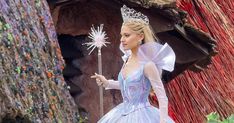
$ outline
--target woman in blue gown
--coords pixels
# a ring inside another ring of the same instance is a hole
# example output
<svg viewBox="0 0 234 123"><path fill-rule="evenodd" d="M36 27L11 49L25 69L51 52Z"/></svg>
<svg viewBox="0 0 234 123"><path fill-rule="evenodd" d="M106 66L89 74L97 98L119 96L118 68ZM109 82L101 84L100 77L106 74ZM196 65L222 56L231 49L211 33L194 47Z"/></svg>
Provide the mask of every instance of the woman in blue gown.
<svg viewBox="0 0 234 123"><path fill-rule="evenodd" d="M121 28L121 32L120 49L124 54L123 59L124 63L120 71L118 76L118 80L108 80L102 75L96 74L90 77L96 79L98 85L106 88L104 89L118 89L121 91L123 102L115 107L101 118L97 123L175 123L168 115L168 101L161 78L162 69L169 71L173 71L174 67L175 59L175 55L171 47L167 43L163 45L157 43L157 39L154 35L153 31L150 27L148 17L134 10L129 8L124 5L121 9L121 13L123 18L123 23ZM152 88L158 99L159 103L159 109L152 106L149 102L148 98L151 88Z"/></svg>

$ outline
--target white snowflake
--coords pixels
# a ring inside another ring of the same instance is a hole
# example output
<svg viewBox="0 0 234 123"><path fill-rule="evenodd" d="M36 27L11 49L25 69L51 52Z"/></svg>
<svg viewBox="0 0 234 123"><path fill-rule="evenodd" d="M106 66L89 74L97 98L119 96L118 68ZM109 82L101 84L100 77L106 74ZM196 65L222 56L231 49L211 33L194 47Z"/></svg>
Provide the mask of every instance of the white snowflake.
<svg viewBox="0 0 234 123"><path fill-rule="evenodd" d="M88 37L93 40L91 42L83 43L85 44L89 47L87 49L88 51L91 47L92 48L90 52L89 51L89 56L96 47L100 49L104 46L107 46L105 45L111 43L106 41L106 39L109 37L105 37L106 35L105 31L103 31L103 28L104 24L101 24L99 27L98 26L96 31L95 29L92 25L91 30L91 34L90 32Z"/></svg>

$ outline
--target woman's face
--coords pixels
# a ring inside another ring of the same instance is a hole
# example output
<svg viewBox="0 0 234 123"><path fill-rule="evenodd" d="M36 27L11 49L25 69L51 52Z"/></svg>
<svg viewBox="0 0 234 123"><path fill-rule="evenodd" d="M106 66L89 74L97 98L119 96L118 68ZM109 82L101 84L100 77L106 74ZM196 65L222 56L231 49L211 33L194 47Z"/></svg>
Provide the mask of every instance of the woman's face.
<svg viewBox="0 0 234 123"><path fill-rule="evenodd" d="M142 39L143 41L143 34L139 34L135 32L127 26L123 25L121 29L121 33L119 34L121 34L121 38L120 40L125 51L126 50L130 50L139 46L139 43Z"/></svg>

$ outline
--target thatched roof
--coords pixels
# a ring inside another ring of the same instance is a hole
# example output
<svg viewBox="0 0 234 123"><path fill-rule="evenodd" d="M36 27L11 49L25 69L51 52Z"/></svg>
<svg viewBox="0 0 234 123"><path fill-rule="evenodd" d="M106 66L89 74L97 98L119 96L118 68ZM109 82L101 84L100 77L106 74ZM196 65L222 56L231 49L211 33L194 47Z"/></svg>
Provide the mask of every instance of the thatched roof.
<svg viewBox="0 0 234 123"><path fill-rule="evenodd" d="M151 7L155 8L170 7L175 7L176 1L174 0L122 0L122 2L126 2L130 4L131 3L137 4L143 7L147 8L151 8Z"/></svg>
<svg viewBox="0 0 234 123"><path fill-rule="evenodd" d="M175 7L176 0L116 0L114 1L123 2L134 3L139 5L142 6L147 7L145 8L156 7L170 6L174 6ZM57 4L59 4L67 2L73 2L82 1L86 1L84 0L46 0L50 3Z"/></svg>

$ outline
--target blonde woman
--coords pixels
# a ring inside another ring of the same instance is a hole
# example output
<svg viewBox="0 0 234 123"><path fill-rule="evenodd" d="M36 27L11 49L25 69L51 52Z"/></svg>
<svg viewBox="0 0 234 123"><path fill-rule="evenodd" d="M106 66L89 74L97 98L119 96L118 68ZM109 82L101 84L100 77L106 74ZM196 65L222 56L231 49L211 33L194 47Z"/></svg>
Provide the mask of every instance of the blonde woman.
<svg viewBox="0 0 234 123"><path fill-rule="evenodd" d="M139 12L129 8L124 5L121 9L121 13L123 18L123 23L121 29L120 49L124 54L123 58L124 62L119 74L117 81L112 80L108 80L102 75L96 74L90 77L96 79L98 85L106 88L107 89L118 89L121 91L123 102L114 108L102 117L97 123L175 123L168 115L168 101L161 78L162 69L169 71L173 71L174 67L175 59L175 55L171 47L167 43L163 45L159 44L156 39L152 30L150 27L148 17ZM149 103L148 96L150 92L151 88L152 88L156 95L159 101L159 109L154 107Z"/></svg>

